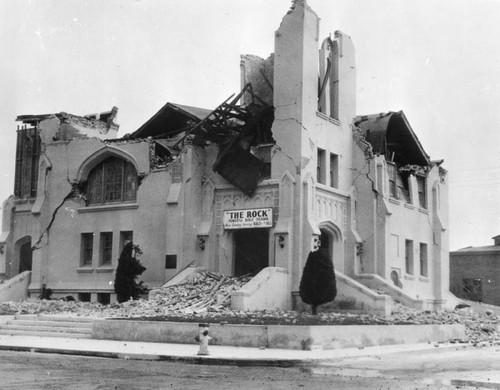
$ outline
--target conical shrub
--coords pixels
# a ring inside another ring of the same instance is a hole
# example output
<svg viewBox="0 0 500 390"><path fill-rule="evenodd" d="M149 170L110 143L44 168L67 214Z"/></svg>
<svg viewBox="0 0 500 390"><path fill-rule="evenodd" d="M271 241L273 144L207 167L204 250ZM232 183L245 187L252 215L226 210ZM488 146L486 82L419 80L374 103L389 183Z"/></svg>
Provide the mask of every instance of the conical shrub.
<svg viewBox="0 0 500 390"><path fill-rule="evenodd" d="M327 249L321 247L320 249L309 253L303 272L300 283L300 295L303 302L312 306L312 314L317 314L317 307L322 304L330 302L334 300L337 293L334 267Z"/></svg>

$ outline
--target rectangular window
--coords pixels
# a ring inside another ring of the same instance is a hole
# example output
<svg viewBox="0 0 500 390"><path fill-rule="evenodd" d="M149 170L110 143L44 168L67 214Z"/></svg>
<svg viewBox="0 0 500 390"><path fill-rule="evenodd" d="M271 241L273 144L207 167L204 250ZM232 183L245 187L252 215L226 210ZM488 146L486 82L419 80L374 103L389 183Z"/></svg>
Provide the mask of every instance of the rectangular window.
<svg viewBox="0 0 500 390"><path fill-rule="evenodd" d="M427 208L426 189L426 178L422 176L417 176L416 178L417 182L419 201L420 207L425 209Z"/></svg>
<svg viewBox="0 0 500 390"><path fill-rule="evenodd" d="M92 233L82 233L81 236L81 257L80 266L92 266L93 250L93 240L94 234Z"/></svg>
<svg viewBox="0 0 500 390"><path fill-rule="evenodd" d="M405 268L406 274L411 275L415 274L413 269L414 267L413 250L413 241L411 240L405 240Z"/></svg>
<svg viewBox="0 0 500 390"><path fill-rule="evenodd" d="M112 259L112 249L113 233L111 232L102 232L100 235L100 265L111 265Z"/></svg>
<svg viewBox="0 0 500 390"><path fill-rule="evenodd" d="M120 255L125 245L129 242L133 242L133 231L121 231L120 234Z"/></svg>
<svg viewBox="0 0 500 390"><path fill-rule="evenodd" d="M166 255L165 260L165 268L168 269L176 269L177 267L177 255Z"/></svg>
<svg viewBox="0 0 500 390"><path fill-rule="evenodd" d="M322 184L326 184L326 151L318 148L317 153L317 182Z"/></svg>
<svg viewBox="0 0 500 390"><path fill-rule="evenodd" d="M338 155L331 153L330 154L330 186L334 188L338 188L339 185L338 180L339 180L338 175L339 170L338 163Z"/></svg>
<svg viewBox="0 0 500 390"><path fill-rule="evenodd" d="M389 183L389 195L394 198L397 198L397 168L395 164L387 162L387 171Z"/></svg>
<svg viewBox="0 0 500 390"><path fill-rule="evenodd" d="M420 275L424 277L428 277L428 259L427 244L423 243L420 243Z"/></svg>

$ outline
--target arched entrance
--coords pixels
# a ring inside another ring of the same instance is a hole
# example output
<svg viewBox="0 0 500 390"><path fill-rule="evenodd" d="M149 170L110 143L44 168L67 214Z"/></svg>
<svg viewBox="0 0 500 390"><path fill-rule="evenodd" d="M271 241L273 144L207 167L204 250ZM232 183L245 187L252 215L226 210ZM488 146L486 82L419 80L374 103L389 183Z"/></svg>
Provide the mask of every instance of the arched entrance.
<svg viewBox="0 0 500 390"><path fill-rule="evenodd" d="M331 222L321 223L319 227L321 234L321 246L327 248L332 259L334 266L335 270L342 272L344 272L344 261L343 242L341 233L339 229Z"/></svg>
<svg viewBox="0 0 500 390"><path fill-rule="evenodd" d="M21 273L25 271L32 271L32 256L31 241L31 237L27 236L17 241L15 246L18 262L18 273Z"/></svg>

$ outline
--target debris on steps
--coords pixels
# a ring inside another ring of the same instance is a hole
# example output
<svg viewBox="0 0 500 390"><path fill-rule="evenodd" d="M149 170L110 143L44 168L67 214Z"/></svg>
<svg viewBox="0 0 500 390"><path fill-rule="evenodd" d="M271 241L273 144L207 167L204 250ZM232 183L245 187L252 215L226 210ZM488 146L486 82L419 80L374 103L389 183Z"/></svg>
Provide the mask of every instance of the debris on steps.
<svg viewBox="0 0 500 390"><path fill-rule="evenodd" d="M60 314L87 317L114 318L128 318L163 321L190 321L253 324L340 325L381 325L404 324L422 325L427 324L464 324L466 328L466 340L452 340L458 343L471 343L479 347L487 345L500 345L500 316L491 311L475 312L468 307L451 310L429 311L418 311L396 303L391 314L385 317L369 314L330 310L325 306L316 317L306 312L285 310L239 311L230 309L230 293L239 289L250 280L250 276L238 278L202 270L188 280L168 287L163 287L150 291L149 298L107 305L87 302L36 299L31 298L17 302L0 303L0 323L3 315L28 314Z"/></svg>

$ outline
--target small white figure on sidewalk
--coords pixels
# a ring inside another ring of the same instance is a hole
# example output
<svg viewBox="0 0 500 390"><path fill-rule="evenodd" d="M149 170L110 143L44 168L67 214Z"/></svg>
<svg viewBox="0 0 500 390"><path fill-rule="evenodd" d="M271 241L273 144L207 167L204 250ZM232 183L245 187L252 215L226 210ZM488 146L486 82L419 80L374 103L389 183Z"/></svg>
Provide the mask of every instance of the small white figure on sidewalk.
<svg viewBox="0 0 500 390"><path fill-rule="evenodd" d="M204 323L200 323L199 326L199 335L195 337L196 341L199 341L199 347L198 355L209 355L208 346L208 342L212 339L209 335L209 325Z"/></svg>

